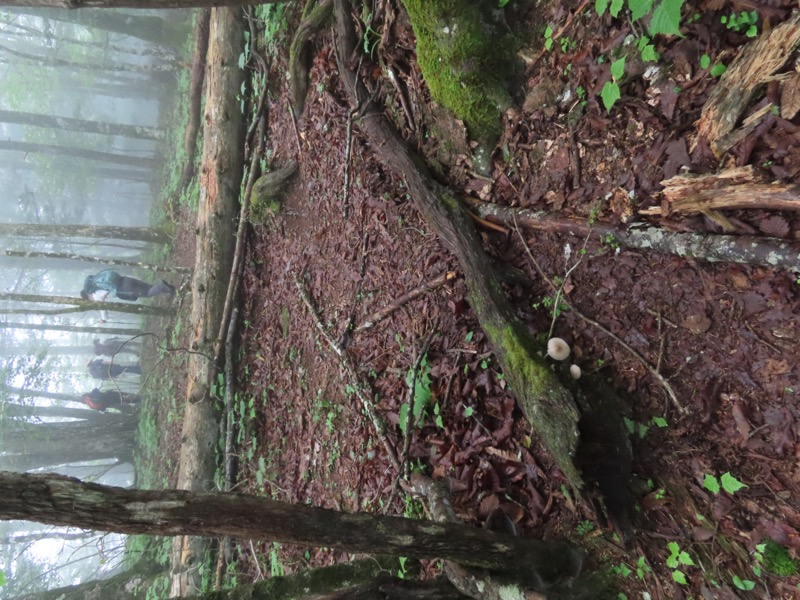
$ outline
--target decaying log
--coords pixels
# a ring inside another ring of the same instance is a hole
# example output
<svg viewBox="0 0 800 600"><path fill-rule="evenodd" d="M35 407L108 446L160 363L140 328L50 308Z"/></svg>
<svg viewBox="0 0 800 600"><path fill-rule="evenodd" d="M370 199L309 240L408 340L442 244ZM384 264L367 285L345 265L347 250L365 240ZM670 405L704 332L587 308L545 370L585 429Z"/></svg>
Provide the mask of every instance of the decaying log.
<svg viewBox="0 0 800 600"><path fill-rule="evenodd" d="M405 178L412 198L427 223L445 245L459 260L465 276L470 303L515 394L519 406L559 467L574 487L582 488L582 478L573 461L578 441L577 423L580 416L573 398L552 371L506 297L492 262L483 250L480 239L466 209L449 190L435 181L421 158L410 150L382 113L370 105L370 95L358 77L346 66L356 47L356 40L350 17L349 1L335 0L336 25L338 42L336 50L340 76L345 84L352 106L360 107L365 117L359 122L372 147L384 163Z"/></svg>
<svg viewBox="0 0 800 600"><path fill-rule="evenodd" d="M722 76L709 97L697 123L699 136L707 140L717 157L721 157L730 147L731 140L722 140L726 135L732 132L764 84L773 79L776 73L783 68L800 42L800 14L795 14L792 18L774 28L770 33L764 34L744 48Z"/></svg>
<svg viewBox="0 0 800 600"><path fill-rule="evenodd" d="M237 8L214 8L211 14L208 57L207 88L204 123L208 124L203 137L202 173L197 222L197 253L192 282L191 347L199 352L189 354L186 410L184 416L177 488L184 490L206 491L211 489L216 467L215 452L220 428L210 396L214 368L207 356L213 355L213 344L223 309L225 285L231 272L233 255L230 241L235 233L235 221L243 168L242 163L244 124L236 95L229 92L240 89L244 74L238 67L237 58L245 41L242 22ZM210 546L209 538L178 536L173 541L173 552L171 596L186 596L201 588L199 565Z"/></svg>
<svg viewBox="0 0 800 600"><path fill-rule="evenodd" d="M470 204L472 209L488 220L513 226L515 217L519 225L536 230L585 238L590 235L600 240L611 234L621 247L649 250L712 262L728 262L786 269L796 271L800 270L800 242L763 237L704 234L669 231L659 227L641 223L620 227L613 227L597 222L590 226L585 219L556 217L544 211L514 208L472 200Z"/></svg>
<svg viewBox="0 0 800 600"><path fill-rule="evenodd" d="M796 185L764 182L764 177L756 172L751 166L723 170L714 174L694 176L690 175L680 175L661 182L664 187L661 195L665 201L661 207L660 214L665 217L672 213L700 213L708 210L739 209L800 210L800 185ZM641 213L647 214L648 210Z"/></svg>

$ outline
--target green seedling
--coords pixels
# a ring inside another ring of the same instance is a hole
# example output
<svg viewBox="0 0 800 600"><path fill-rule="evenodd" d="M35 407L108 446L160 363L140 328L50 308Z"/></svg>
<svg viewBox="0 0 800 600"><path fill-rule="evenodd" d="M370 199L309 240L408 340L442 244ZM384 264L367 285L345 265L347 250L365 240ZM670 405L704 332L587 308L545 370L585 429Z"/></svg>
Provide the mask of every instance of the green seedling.
<svg viewBox="0 0 800 600"><path fill-rule="evenodd" d="M756 37L758 33L758 29L756 24L758 20L758 13L753 9L752 11L743 11L737 15L734 11L729 17L724 15L720 17L720 22L726 25L728 29L741 33L750 38Z"/></svg>
<svg viewBox="0 0 800 600"><path fill-rule="evenodd" d="M719 494L721 488L722 489L729 494L733 495L738 491L749 486L738 480L728 472L726 472L718 480L716 476L707 473L704 477L704 487L715 495Z"/></svg>
<svg viewBox="0 0 800 600"><path fill-rule="evenodd" d="M678 542L669 542L668 547L670 554L666 561L666 566L673 570L672 577L674 581L682 585L687 585L686 575L679 568L687 566L696 566L690 555L686 552L681 550Z"/></svg>
<svg viewBox="0 0 800 600"><path fill-rule="evenodd" d="M600 94L604 105L607 111L610 112L615 103L621 98L621 94L618 81L624 76L625 58L623 57L611 63L611 72L612 80L605 83Z"/></svg>

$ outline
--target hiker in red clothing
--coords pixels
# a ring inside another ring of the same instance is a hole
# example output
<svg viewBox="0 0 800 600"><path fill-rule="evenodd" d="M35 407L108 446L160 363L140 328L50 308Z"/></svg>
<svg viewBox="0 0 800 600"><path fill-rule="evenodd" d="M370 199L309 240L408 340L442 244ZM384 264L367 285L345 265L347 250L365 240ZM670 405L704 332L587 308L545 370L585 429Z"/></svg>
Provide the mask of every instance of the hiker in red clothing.
<svg viewBox="0 0 800 600"><path fill-rule="evenodd" d="M102 391L95 387L91 392L83 394L81 400L89 407L100 412L104 412L109 408L123 409L123 407L131 406L139 402L139 396L131 394L124 394L116 390Z"/></svg>

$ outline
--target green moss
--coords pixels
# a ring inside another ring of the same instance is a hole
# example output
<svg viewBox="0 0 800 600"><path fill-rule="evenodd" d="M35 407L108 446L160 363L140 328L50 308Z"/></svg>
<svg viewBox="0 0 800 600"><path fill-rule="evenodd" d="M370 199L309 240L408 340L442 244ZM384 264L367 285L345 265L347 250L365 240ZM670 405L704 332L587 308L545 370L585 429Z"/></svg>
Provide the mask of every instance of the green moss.
<svg viewBox="0 0 800 600"><path fill-rule="evenodd" d="M763 554L763 562L764 568L769 572L781 576L791 576L796 574L798 570L798 562L790 557L787 548L768 538L765 542L765 548Z"/></svg>
<svg viewBox="0 0 800 600"><path fill-rule="evenodd" d="M472 138L484 143L496 139L502 131L501 113L513 103L505 87L505 79L511 76L515 66L515 41L494 22L490 12L496 5L495 0L403 0L417 39L417 57L420 68L434 99L464 121Z"/></svg>

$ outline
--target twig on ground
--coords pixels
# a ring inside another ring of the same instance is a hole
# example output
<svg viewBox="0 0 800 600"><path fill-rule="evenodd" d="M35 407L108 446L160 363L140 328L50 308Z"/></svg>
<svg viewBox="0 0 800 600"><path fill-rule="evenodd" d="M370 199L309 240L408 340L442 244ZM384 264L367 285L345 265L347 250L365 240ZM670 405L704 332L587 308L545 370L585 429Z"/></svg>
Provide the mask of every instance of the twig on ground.
<svg viewBox="0 0 800 600"><path fill-rule="evenodd" d="M355 318L358 299L362 289L366 267L367 249L369 238L369 234L365 233L362 239L361 262L359 273L359 280L354 291L352 304L350 314L343 331L339 339L339 343L342 348L346 349L351 339L355 324ZM362 222L362 231L363 229L363 220Z"/></svg>
<svg viewBox="0 0 800 600"><path fill-rule="evenodd" d="M291 105L287 104L287 108L290 114L293 126L297 148L298 156L298 161L300 160L303 154L302 151L301 140L297 123L296 117L292 109Z"/></svg>
<svg viewBox="0 0 800 600"><path fill-rule="evenodd" d="M409 454L413 430L416 425L414 417L414 409L416 384L422 362L426 355L433 337L437 330L438 324L438 317L432 325L431 329L418 353L414 364L412 368L412 374L407 392L408 396L407 400L408 412L406 422L404 442L402 454L400 458L403 466L403 475L408 481L411 474Z"/></svg>
<svg viewBox="0 0 800 600"><path fill-rule="evenodd" d="M355 393L359 400L376 433L382 441L390 461L397 472L401 472L401 465L394 447L387 437L386 425L381 416L376 412L371 400L371 392L362 381L350 356L331 336L323 325L307 289L299 277L295 276L295 283L301 298L313 319L317 328L332 350L339 356L341 365L348 373L354 384L353 386Z"/></svg>
<svg viewBox="0 0 800 600"><path fill-rule="evenodd" d="M553 307L553 315L550 328L548 334L548 339L552 338L555 325L560 312L558 308L564 286L572 272L579 266L585 256L586 248L591 232L585 237L585 238L577 260L573 266L567 269L560 285L559 285L554 298ZM569 256L567 256L567 261L569 260Z"/></svg>
<svg viewBox="0 0 800 600"><path fill-rule="evenodd" d="M427 292L437 288L456 278L456 272L452 271L448 271L428 281L404 294L397 298L389 304L368 316L362 323L355 328L354 332L357 333L373 327L379 322L387 317L406 303L414 299Z"/></svg>
<svg viewBox="0 0 800 600"><path fill-rule="evenodd" d="M354 111L350 111L348 114L346 130L345 165L344 166L344 177L342 203L342 215L345 220L348 216L349 195L350 177L350 166L352 139L352 123Z"/></svg>
<svg viewBox="0 0 800 600"><path fill-rule="evenodd" d="M675 407L682 414L686 414L687 410L680 402L672 387L667 380L648 363L639 353L623 340L600 323L583 314L565 299L564 303L574 314L585 322L593 326L601 331L611 338L624 348L644 366L650 373L655 378L659 381ZM540 266L533 255L520 229L515 226L518 235L532 263L543 280L556 292L557 288Z"/></svg>

